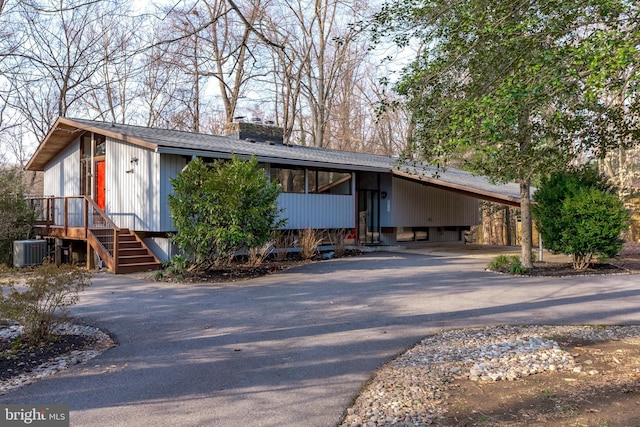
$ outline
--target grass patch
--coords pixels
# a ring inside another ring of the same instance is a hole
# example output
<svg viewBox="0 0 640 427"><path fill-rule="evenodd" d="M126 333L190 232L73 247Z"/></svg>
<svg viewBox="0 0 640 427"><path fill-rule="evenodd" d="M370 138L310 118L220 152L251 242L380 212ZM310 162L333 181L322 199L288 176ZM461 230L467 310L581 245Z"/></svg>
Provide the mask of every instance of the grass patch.
<svg viewBox="0 0 640 427"><path fill-rule="evenodd" d="M499 255L492 260L487 266L488 270L514 275L522 275L527 273L527 268L523 266L521 262L519 257L514 255Z"/></svg>

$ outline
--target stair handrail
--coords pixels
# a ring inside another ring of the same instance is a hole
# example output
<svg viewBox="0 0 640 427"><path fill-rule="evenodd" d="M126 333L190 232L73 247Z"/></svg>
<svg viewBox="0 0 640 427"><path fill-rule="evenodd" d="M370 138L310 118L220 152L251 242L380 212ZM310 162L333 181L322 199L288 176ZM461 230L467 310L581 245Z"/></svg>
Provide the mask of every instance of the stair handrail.
<svg viewBox="0 0 640 427"><path fill-rule="evenodd" d="M91 205L91 206L99 215L111 227L103 227L106 228L111 228L121 230L98 205L94 200L89 197L85 195L84 198L85 202ZM86 228L90 228L87 221L85 221ZM88 209L85 209L85 215L89 216L88 215ZM102 228L101 226L96 228Z"/></svg>
<svg viewBox="0 0 640 427"><path fill-rule="evenodd" d="M68 229L72 227L81 229L84 237L113 273L118 273L118 246L121 229L113 221L98 205L93 199L85 195L77 196L52 196L30 197L26 198L34 210L36 217L36 227L44 227L47 235L52 227L63 229L66 237ZM76 200L79 202L72 205L71 200ZM78 208L70 211L71 205ZM107 230L102 233L98 230Z"/></svg>
<svg viewBox="0 0 640 427"><path fill-rule="evenodd" d="M112 272L117 274L118 266L118 248L120 229L107 215L98 205L93 199L85 195L84 197L85 205L84 214L85 216L84 221L87 237L91 236L96 243L101 247L95 248L106 263ZM109 246L110 234L95 234L98 229L109 229L113 230L113 241ZM95 217L96 213L103 226L96 226ZM90 209L92 214L90 216Z"/></svg>

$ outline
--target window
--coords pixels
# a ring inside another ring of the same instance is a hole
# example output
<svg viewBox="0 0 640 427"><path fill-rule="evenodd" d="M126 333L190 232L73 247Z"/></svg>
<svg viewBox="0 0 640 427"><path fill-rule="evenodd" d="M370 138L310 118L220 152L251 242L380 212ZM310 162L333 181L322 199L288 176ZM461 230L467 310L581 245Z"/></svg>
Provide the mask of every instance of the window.
<svg viewBox="0 0 640 427"><path fill-rule="evenodd" d="M104 136L100 135L96 135L94 136L95 146L95 157L98 157L105 156L106 152L106 139Z"/></svg>
<svg viewBox="0 0 640 427"><path fill-rule="evenodd" d="M308 182L309 193L327 194L346 195L351 195L351 173L342 171L320 170L309 170L309 184Z"/></svg>
<svg viewBox="0 0 640 427"><path fill-rule="evenodd" d="M429 240L429 231L428 227L398 227L396 233L396 240L399 242L420 241L424 241Z"/></svg>
<svg viewBox="0 0 640 427"><path fill-rule="evenodd" d="M92 133L88 132L81 137L80 146L80 195L89 195L93 194L91 190L91 174L93 173L92 164L97 160L104 160L106 153L106 138L102 135L93 134L93 140L92 137ZM94 145L92 152L92 141ZM93 151L94 158L91 157Z"/></svg>
<svg viewBox="0 0 640 427"><path fill-rule="evenodd" d="M93 153L95 157L100 157L105 156L106 152L106 138L102 135L93 134L93 141L95 144ZM82 136L81 143L81 158L91 158L92 151L91 149L92 137L92 133L87 133Z"/></svg>
<svg viewBox="0 0 640 427"><path fill-rule="evenodd" d="M91 135L92 134L88 133L84 135L83 136L81 142L81 158L85 159L86 158L90 158L91 156Z"/></svg>
<svg viewBox="0 0 640 427"><path fill-rule="evenodd" d="M352 174L348 172L333 170L327 170L307 169L306 173L308 193L315 194L352 195ZM305 193L305 169L301 168L294 168L275 165L270 166L270 179L275 182L281 184L283 193Z"/></svg>
<svg viewBox="0 0 640 427"><path fill-rule="evenodd" d="M287 193L305 193L305 173L304 169L298 169L275 167L270 167L270 179L274 182L279 183L282 187L282 192Z"/></svg>

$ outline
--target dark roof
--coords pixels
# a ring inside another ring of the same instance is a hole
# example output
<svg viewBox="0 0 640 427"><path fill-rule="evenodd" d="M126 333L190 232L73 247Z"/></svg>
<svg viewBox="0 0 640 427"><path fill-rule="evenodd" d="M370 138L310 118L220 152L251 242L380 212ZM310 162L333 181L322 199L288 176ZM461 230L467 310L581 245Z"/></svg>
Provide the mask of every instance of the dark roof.
<svg viewBox="0 0 640 427"><path fill-rule="evenodd" d="M259 161L298 166L327 167L341 169L392 173L403 178L421 182L433 186L466 194L475 197L515 206L519 205L519 187L515 184L495 185L485 177L450 168L443 172L426 165L403 165L396 158L359 153L308 147L245 141L229 136L219 136L137 126L78 119L59 118L54 126L37 150L27 165L26 170L44 170L45 165L78 136L87 130L147 148L156 152L205 157L223 158L233 156L256 156Z"/></svg>

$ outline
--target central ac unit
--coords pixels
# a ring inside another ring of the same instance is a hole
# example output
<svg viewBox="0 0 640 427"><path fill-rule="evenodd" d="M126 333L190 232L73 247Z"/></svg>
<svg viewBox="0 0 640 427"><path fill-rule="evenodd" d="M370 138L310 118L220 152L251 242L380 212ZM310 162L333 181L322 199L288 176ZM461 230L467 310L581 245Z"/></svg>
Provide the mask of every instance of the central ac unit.
<svg viewBox="0 0 640 427"><path fill-rule="evenodd" d="M43 264L43 260L47 257L47 241L43 239L36 239L34 240L30 240L14 241L13 250L14 267L23 267Z"/></svg>

